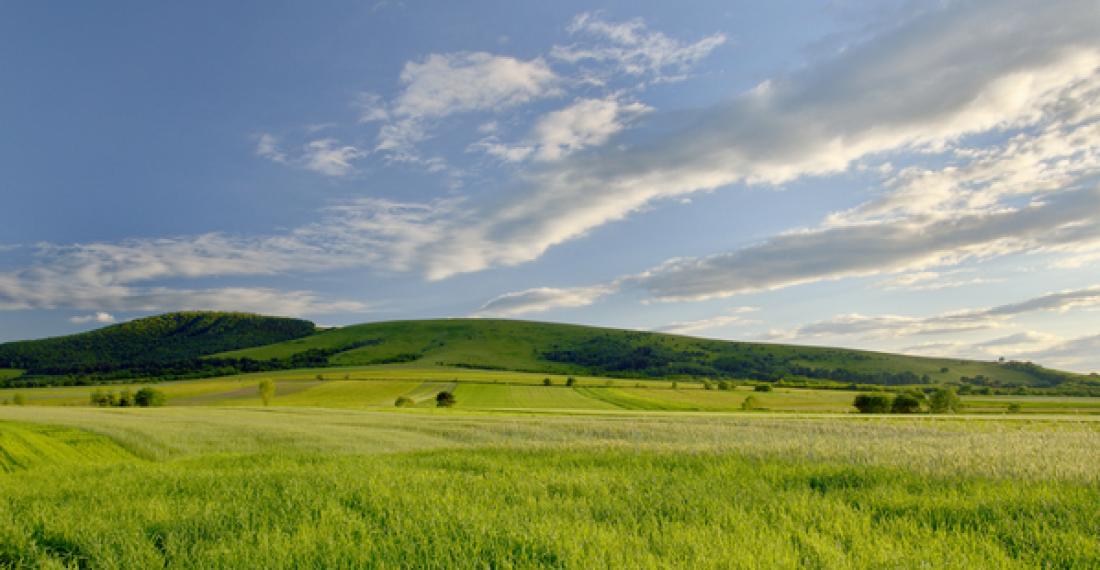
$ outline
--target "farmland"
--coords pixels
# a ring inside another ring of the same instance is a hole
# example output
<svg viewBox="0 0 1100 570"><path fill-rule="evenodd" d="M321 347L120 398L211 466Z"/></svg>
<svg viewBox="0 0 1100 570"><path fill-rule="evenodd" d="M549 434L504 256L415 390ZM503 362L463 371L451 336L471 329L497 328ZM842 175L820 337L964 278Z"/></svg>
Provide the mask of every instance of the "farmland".
<svg viewBox="0 0 1100 570"><path fill-rule="evenodd" d="M0 549L4 564L113 567L191 567L396 566L413 558L426 567L587 567L593 563L621 567L856 567L1093 566L1100 562L1100 497L1095 462L1100 456L1100 422L1084 419L888 418L652 413L557 415L469 414L460 410L391 412L293 408L176 407L122 410L0 407L0 443L19 442L24 451L6 464L1 478Z"/></svg>

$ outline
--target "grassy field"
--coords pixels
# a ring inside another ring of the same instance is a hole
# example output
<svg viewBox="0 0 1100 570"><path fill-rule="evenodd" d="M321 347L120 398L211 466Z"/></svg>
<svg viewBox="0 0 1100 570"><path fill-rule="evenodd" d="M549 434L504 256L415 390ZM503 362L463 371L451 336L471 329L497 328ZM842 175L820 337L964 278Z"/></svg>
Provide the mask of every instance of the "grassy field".
<svg viewBox="0 0 1100 570"><path fill-rule="evenodd" d="M705 390L700 382L678 381L674 390L672 381L630 380L575 376L576 387L565 387L567 376L530 373L393 365L270 372L219 378L152 384L167 396L169 406L260 406L257 384L263 379L274 380L277 394L271 404L276 407L389 408L402 395L428 407L439 390L454 390L458 408L492 410L631 410L725 412L740 411L743 400L752 394L760 411L840 413L853 412L854 391L778 387L770 392L753 392L751 385L742 385L731 391ZM1019 405L1021 413L1054 414L1100 414L1100 398L1031 396L963 396L967 413L1007 413L1011 404ZM147 383L103 387L54 387L27 389L0 389L0 402L11 401L17 393L31 406L86 406L94 389L137 391ZM548 377L553 386L542 386Z"/></svg>
<svg viewBox="0 0 1100 570"><path fill-rule="evenodd" d="M472 414L458 410L412 410L404 413L292 408L205 408L117 409L0 407L0 449L11 456L0 479L0 567L330 567L519 568L658 567L737 568L1095 567L1100 561L1100 471L1100 422L1082 418L886 418L658 413L579 415ZM486 391L485 398L506 398L505 392Z"/></svg>

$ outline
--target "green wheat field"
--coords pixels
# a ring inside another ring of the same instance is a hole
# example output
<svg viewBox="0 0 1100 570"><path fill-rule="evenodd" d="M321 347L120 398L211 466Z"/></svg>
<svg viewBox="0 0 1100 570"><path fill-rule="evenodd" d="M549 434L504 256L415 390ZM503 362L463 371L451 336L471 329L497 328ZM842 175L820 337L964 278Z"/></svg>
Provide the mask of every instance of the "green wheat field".
<svg viewBox="0 0 1100 570"><path fill-rule="evenodd" d="M18 392L24 405L0 406L0 568L326 568L331 567L512 568L1096 568L1100 563L1100 414L1089 398L1029 396L964 398L965 412L956 415L868 416L852 413L852 391L794 389L708 391L695 383L578 377L567 387L566 377L512 372L374 367L292 371L162 383L168 406L156 408L96 408L88 406L90 387L55 387L0 391L0 400L11 401ZM256 389L263 378L275 380L276 395L265 408ZM436 409L433 396L443 389L456 394L455 408ZM742 413L740 405L751 394L761 409ZM398 396L412 400L410 407L393 407Z"/></svg>

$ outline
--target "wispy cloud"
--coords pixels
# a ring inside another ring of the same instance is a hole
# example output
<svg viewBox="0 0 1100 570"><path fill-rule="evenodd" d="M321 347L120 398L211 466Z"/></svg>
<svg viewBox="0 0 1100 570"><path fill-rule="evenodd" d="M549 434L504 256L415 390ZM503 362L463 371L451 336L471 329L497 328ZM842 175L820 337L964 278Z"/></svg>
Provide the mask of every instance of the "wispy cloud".
<svg viewBox="0 0 1100 570"><path fill-rule="evenodd" d="M577 15L567 29L570 34L581 39L580 43L554 46L550 53L554 59L574 64L592 63L608 66L607 70L595 70L598 74L593 79L603 80L607 73L620 73L635 76L652 76L656 79L677 79L727 41L725 34L713 34L691 43L681 41L670 37L658 31L650 30L642 20L636 19L619 22L608 21L599 14L590 12Z"/></svg>
<svg viewBox="0 0 1100 570"><path fill-rule="evenodd" d="M891 315L870 316L857 314L841 315L831 319L800 326L792 330L773 332L770 337L776 339L806 339L852 335L862 335L866 337L893 337L946 334L992 329L1004 326L1017 316L1037 312L1063 312L1079 307L1100 305L1100 286L1083 289L1055 292L1014 303L1006 304L984 309L960 311L922 317ZM1011 345L1037 341L1037 333L1030 337L1010 336L970 345L971 349L1005 348Z"/></svg>
<svg viewBox="0 0 1100 570"><path fill-rule="evenodd" d="M108 324L117 322L116 318L112 314L101 311L93 314L76 316L69 318L70 322L77 324L81 324L93 322L103 324Z"/></svg>
<svg viewBox="0 0 1100 570"><path fill-rule="evenodd" d="M758 307L734 307L725 311L721 314L698 320L676 322L657 327L655 331L677 334L689 334L736 324L754 324L759 321L747 320L744 315L757 311Z"/></svg>

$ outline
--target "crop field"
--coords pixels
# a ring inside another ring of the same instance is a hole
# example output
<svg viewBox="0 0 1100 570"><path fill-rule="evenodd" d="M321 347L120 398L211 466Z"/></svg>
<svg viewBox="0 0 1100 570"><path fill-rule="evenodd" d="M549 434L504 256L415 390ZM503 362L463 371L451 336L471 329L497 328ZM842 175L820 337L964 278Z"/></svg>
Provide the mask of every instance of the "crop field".
<svg viewBox="0 0 1100 570"><path fill-rule="evenodd" d="M843 568L854 567L1094 567L1100 563L1100 422L1090 417L1052 416L1013 419L991 416L900 418L781 416L758 414L629 413L586 415L473 414L459 410L364 411L310 408L184 407L137 409L11 406L0 408L0 495L0 567L402 567L412 560L426 568L541 567ZM508 400L508 391L475 390L468 396Z"/></svg>

